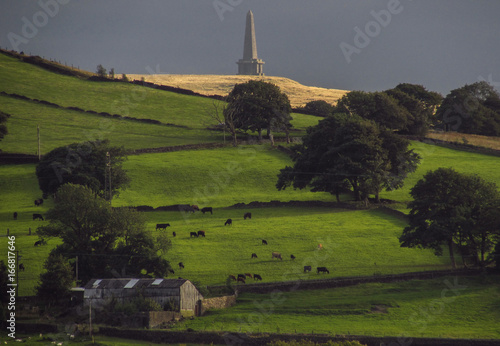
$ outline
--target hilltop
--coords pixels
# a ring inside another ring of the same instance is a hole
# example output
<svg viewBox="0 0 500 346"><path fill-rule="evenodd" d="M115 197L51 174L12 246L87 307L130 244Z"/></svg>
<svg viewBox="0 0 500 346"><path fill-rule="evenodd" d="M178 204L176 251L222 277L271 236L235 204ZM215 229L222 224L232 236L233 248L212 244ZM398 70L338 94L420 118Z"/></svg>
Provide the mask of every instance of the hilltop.
<svg viewBox="0 0 500 346"><path fill-rule="evenodd" d="M285 94L289 97L291 104L294 108L303 106L308 102L316 100L324 100L329 103L336 104L337 100L347 93L347 90L333 89L309 86L306 86L288 78L272 76L256 76L234 75L191 75L169 74L126 74L131 80L144 78L145 81L161 85L171 86L190 90L203 95L216 95L225 96L232 90L235 84L239 83L243 83L249 80L260 80L278 85Z"/></svg>

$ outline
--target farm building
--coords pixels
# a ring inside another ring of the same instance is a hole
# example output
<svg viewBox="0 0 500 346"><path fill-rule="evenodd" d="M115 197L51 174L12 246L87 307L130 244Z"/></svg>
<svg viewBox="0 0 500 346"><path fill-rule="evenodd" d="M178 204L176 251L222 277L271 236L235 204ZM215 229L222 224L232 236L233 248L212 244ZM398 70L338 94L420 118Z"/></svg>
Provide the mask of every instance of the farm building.
<svg viewBox="0 0 500 346"><path fill-rule="evenodd" d="M91 279L84 287L84 305L88 307L91 303L93 308L99 309L114 299L119 303L126 303L140 296L153 300L163 307L169 303L185 316L190 315L200 315L201 311L201 303L203 297L198 290L189 280L183 279L144 278L138 279L131 278L127 279L123 278L117 279Z"/></svg>

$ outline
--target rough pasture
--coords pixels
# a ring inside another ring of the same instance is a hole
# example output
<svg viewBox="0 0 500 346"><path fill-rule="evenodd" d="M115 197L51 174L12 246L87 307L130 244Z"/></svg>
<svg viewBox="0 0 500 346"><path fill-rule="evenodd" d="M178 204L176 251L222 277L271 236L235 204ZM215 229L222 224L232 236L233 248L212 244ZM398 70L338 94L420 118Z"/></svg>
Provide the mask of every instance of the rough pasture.
<svg viewBox="0 0 500 346"><path fill-rule="evenodd" d="M292 280L302 274L304 265L312 265L314 269L308 276L312 279L317 279L316 267L326 266L330 273L320 275L324 278L339 276L370 275L377 273L396 273L449 268L447 256L437 257L430 251L424 250L400 248L397 238L404 226L404 222L394 217L377 210L365 211L337 210L326 208L257 208L253 210L260 215L251 223L239 222L230 227L224 227L224 220L241 216L241 211L237 209L215 209L213 218L207 218L200 214L191 215L187 223L184 212L150 212L146 213L151 225L156 224L156 220L171 220L172 227L185 236L172 238L172 247L167 257L173 264L182 261L186 266L182 277L196 280L206 285L223 285L229 273L259 273L266 282L273 281ZM204 229L211 235L202 241L192 241L188 236L191 229ZM281 252L284 261L272 260L271 255L273 251ZM262 246L261 240L265 237L271 245ZM317 245L320 241L324 247L322 251L317 251ZM297 257L294 261L290 260L291 253ZM257 254L258 258L251 258L252 253Z"/></svg>

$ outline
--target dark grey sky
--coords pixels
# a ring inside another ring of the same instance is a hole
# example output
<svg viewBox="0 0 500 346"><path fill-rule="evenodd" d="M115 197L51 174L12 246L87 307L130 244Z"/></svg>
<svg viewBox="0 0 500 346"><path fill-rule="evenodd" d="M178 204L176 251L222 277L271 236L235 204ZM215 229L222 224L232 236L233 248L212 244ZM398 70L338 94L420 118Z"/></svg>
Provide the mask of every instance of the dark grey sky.
<svg viewBox="0 0 500 346"><path fill-rule="evenodd" d="M375 91L391 88L402 82L421 84L428 89L446 94L452 89L484 79L500 89L500 1L494 0L213 0L0 0L0 47L55 59L93 72L99 63L108 69L114 66L116 73L149 73L152 69L162 73L181 74L236 74L237 68L236 61L242 57L246 13L250 10L254 13L259 57L265 61L264 71L267 75L287 77L306 85L353 90Z"/></svg>

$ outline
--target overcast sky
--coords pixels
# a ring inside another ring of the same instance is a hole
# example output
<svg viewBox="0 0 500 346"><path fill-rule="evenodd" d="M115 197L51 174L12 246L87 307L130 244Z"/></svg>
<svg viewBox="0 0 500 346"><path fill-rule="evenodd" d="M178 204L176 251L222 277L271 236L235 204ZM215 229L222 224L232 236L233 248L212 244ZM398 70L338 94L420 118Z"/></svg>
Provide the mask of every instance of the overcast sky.
<svg viewBox="0 0 500 346"><path fill-rule="evenodd" d="M498 89L500 85L500 1L495 0L191 0L0 0L0 47L54 59L94 72L98 64L121 73L212 74L237 74L236 61L242 57L246 13L251 9L254 14L259 59L265 60L264 71L266 75L288 77L306 85L343 89L373 91L391 88L402 82L419 84L445 95L451 90L480 80L488 80Z"/></svg>

